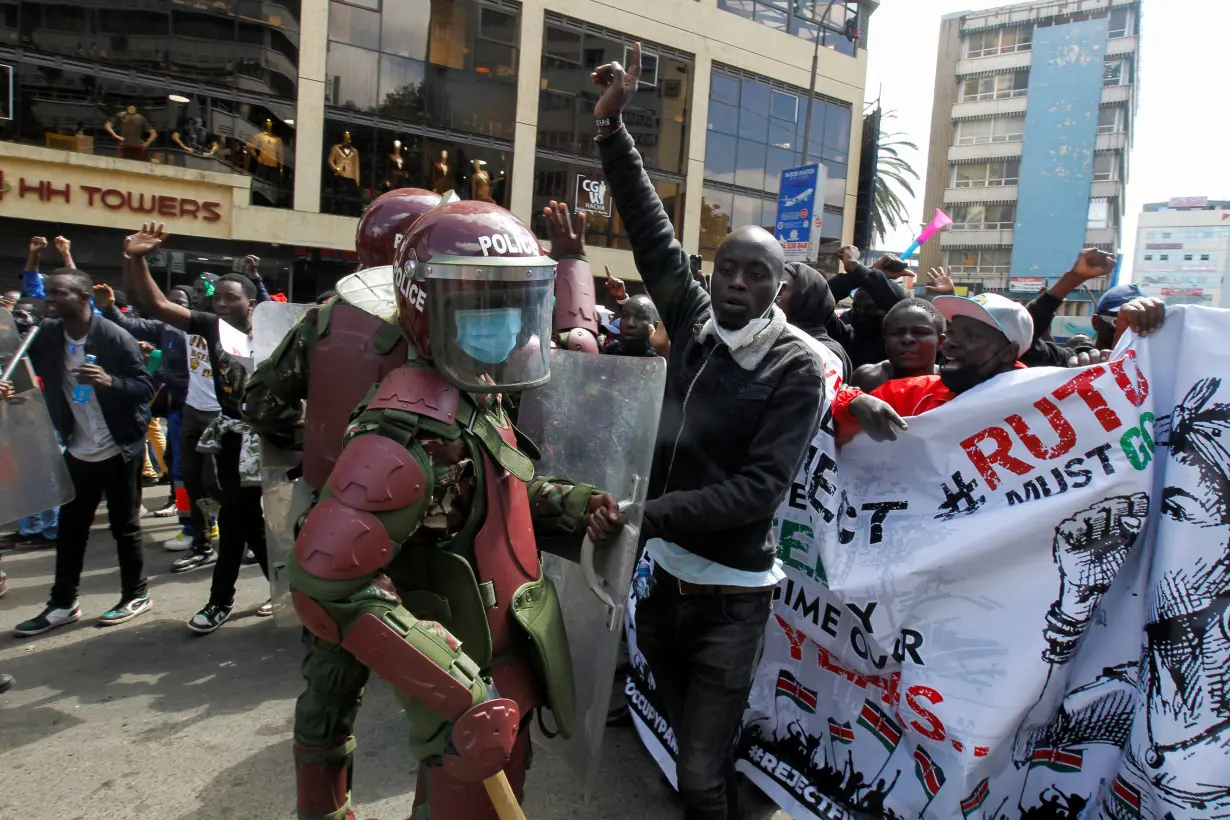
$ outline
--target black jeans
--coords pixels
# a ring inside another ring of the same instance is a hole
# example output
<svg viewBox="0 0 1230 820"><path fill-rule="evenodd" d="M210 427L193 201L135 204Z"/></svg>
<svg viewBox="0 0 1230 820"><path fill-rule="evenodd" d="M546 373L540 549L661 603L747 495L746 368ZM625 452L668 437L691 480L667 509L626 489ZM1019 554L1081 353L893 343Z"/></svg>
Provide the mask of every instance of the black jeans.
<svg viewBox="0 0 1230 820"><path fill-rule="evenodd" d="M76 459L70 453L64 456L75 490L75 498L61 508L59 536L56 553L55 579L50 598L52 605L61 608L71 607L76 601L90 529L99 503L105 494L110 529L116 543L121 575L122 598L127 599L145 594L147 589L143 568L140 520L142 456L140 452L127 463L120 454L101 462L89 462Z"/></svg>
<svg viewBox="0 0 1230 820"><path fill-rule="evenodd" d="M180 454L182 480L190 502L190 517L193 535L193 546L200 546L209 542L210 527L198 502L217 495L217 485L212 456L198 452L196 448L202 433L219 413L215 411L204 411L185 406L182 411Z"/></svg>
<svg viewBox="0 0 1230 820"><path fill-rule="evenodd" d="M762 649L772 598L772 590L736 594L682 595L674 578L657 569L652 593L638 604L636 612L637 645L644 654L676 738L678 749L676 764L679 792L684 802L686 820L733 820L737 812L735 792L727 788L733 781L735 743Z"/></svg>
<svg viewBox="0 0 1230 820"><path fill-rule="evenodd" d="M268 565L264 521L261 505L261 486L241 487L239 472L239 461L242 438L238 433L225 433L221 439L221 450L216 456L217 473L221 489L221 509L218 515L219 536L218 557L213 576L209 602L227 607L233 603L236 583L242 564L245 547L251 548L258 560L264 574L268 579Z"/></svg>

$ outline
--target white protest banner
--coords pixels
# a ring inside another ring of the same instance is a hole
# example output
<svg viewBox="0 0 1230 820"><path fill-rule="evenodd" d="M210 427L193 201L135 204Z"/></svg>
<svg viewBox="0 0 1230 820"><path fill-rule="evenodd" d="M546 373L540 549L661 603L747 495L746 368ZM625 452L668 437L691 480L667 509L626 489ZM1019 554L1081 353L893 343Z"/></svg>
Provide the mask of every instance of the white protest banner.
<svg viewBox="0 0 1230 820"><path fill-rule="evenodd" d="M821 429L778 516L782 560L788 569L767 628L764 654L744 720L738 767L794 818L877 816L893 818L1230 818L1230 480L1230 356L1221 341L1230 335L1230 312L1199 308L1171 309L1160 334L1121 345L1110 362L1078 370L1036 369L1005 374L914 420L897 442L875 443L860 435L832 459L830 432ZM630 627L633 673L626 688L641 737L672 779L673 737Z"/></svg>

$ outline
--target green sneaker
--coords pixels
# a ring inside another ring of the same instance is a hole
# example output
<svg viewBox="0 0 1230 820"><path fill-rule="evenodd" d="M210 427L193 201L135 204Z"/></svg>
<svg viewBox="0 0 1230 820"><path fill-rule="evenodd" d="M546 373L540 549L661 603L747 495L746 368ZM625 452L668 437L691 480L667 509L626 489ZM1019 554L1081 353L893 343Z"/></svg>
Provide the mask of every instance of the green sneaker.
<svg viewBox="0 0 1230 820"><path fill-rule="evenodd" d="M103 627L115 625L131 620L149 609L152 605L148 594L140 596L121 600L115 607L99 615L98 626Z"/></svg>

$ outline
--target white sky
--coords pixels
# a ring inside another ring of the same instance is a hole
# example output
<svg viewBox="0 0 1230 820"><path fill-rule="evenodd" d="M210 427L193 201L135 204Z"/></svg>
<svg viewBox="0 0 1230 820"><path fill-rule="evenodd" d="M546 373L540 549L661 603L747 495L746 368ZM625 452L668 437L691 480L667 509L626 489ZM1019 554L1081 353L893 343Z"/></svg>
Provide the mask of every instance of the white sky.
<svg viewBox="0 0 1230 820"><path fill-rule="evenodd" d="M1207 196L1212 199L1230 199L1230 98L1226 93L1226 36L1230 29L1230 0L1144 0L1141 24L1140 88L1121 249L1126 255L1122 273L1130 274L1137 218L1145 202L1164 201L1176 196ZM897 119L888 123L889 128L905 132L920 148L912 163L925 180L939 26L941 15L1010 5L1002 0L884 0L870 22L869 63L866 95L869 101L881 96L885 110L897 110ZM890 235L884 247L903 251L920 225ZM931 214L922 214L922 181L915 189L921 195L909 208L909 218L917 224L929 221Z"/></svg>

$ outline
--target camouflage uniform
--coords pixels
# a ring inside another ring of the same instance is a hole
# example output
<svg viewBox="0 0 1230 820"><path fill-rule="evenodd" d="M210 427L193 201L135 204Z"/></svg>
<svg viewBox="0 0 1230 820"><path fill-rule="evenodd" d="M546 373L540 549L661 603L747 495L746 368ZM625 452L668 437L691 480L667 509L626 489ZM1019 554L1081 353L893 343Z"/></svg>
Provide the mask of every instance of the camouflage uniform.
<svg viewBox="0 0 1230 820"><path fill-rule="evenodd" d="M431 432L427 423L413 439L426 453L433 491L395 558L383 568L405 606L415 617L439 624L439 637L455 651L457 642L450 633L468 634L473 630L452 625L447 602L442 610L417 604L435 598L428 568L433 553L448 546L455 536L473 533L476 517L481 518L483 498L474 498L478 472L483 469L473 455L481 451L473 433L464 432L456 439ZM307 686L296 704L294 727L300 792L299 815L303 820L340 820L349 816L349 795L329 806L303 798L314 789L314 769L353 765L353 728L370 669L340 645L303 630L306 653L301 670ZM307 394L321 309L312 309L248 380L244 398L244 417L255 430L283 449L297 449L304 411L311 417L311 400ZM540 544L553 540L579 544L584 533L586 509L591 496L598 493L592 487L546 477L535 477L527 486L535 533ZM401 700L411 724L411 749L420 763L435 764L444 752L445 723L419 703L403 696ZM379 432L379 411L362 412L372 393L368 393L343 435L346 442ZM494 417L506 419L500 395L469 397ZM420 771L419 792L427 791L422 766ZM492 658L488 666L498 666L504 659ZM518 793L522 784L510 777ZM425 808L414 816L427 817ZM420 792L416 805L426 797Z"/></svg>

